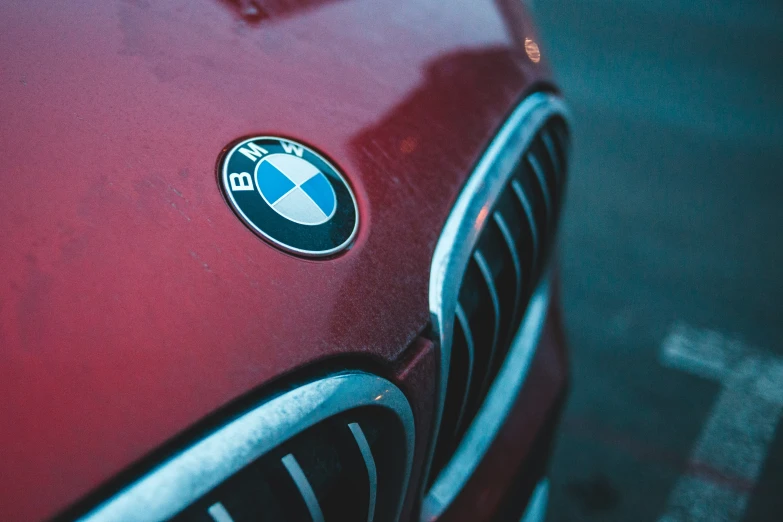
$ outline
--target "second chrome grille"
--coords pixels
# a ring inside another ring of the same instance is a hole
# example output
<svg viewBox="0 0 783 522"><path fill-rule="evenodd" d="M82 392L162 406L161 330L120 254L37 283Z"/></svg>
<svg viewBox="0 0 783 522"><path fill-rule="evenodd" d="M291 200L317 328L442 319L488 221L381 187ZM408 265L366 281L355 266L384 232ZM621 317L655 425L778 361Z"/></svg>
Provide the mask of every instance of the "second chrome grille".
<svg viewBox="0 0 783 522"><path fill-rule="evenodd" d="M480 407L504 360L547 258L559 211L566 166L567 128L562 110L553 110L548 104L554 97L542 94L530 96L520 107L530 104L530 113L519 117L528 119L528 127L519 127L523 132L498 137L505 141L503 150L487 151L497 159L482 171L480 163L477 173L485 178L471 187L472 178L466 187L468 193L486 188L484 200L458 201L454 211L462 211L464 223L452 224L457 232L449 232L449 222L443 234L452 242L452 250L444 263L441 283L445 286L457 284L449 296L447 291L440 293L439 328L451 330L440 334L449 355L447 381L438 438L435 447L430 476L433 481L451 458ZM475 230L459 234L471 226ZM435 271L439 256L436 250Z"/></svg>

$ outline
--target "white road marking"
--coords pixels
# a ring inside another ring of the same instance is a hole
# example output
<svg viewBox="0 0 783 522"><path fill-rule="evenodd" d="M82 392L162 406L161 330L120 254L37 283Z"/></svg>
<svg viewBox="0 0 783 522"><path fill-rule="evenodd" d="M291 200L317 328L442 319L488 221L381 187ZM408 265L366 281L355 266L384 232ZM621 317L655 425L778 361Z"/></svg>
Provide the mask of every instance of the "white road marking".
<svg viewBox="0 0 783 522"><path fill-rule="evenodd" d="M715 331L695 329L683 324L673 326L662 345L661 358L664 365L723 382L723 389L710 414L690 457L690 462L695 467L705 464L739 483L739 487L691 475L681 476L669 497L666 511L658 522L698 522L739 521L746 508L749 494L759 475L783 408L783 359L753 349L738 340L729 338Z"/></svg>

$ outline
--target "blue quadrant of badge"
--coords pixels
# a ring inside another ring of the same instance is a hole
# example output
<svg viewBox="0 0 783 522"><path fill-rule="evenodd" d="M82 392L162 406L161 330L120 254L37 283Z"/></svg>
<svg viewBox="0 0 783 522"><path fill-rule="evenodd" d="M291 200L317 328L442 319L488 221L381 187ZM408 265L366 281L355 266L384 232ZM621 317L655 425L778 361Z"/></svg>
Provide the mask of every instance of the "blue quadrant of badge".
<svg viewBox="0 0 783 522"><path fill-rule="evenodd" d="M280 198L297 186L282 172L270 163L265 161L258 166L257 182L259 189L268 201L270 205L274 205ZM325 175L319 172L303 183L300 187L316 204L326 216L330 216L335 209L336 203L333 190Z"/></svg>
<svg viewBox="0 0 783 522"><path fill-rule="evenodd" d="M301 185L301 187L305 192L319 207L327 216L331 215L335 208L336 203L333 190L325 176L320 172Z"/></svg>
<svg viewBox="0 0 783 522"><path fill-rule="evenodd" d="M258 172L257 181L259 189L268 201L270 205L275 203L284 195L294 188L295 184L279 170L267 162L263 162L258 167Z"/></svg>

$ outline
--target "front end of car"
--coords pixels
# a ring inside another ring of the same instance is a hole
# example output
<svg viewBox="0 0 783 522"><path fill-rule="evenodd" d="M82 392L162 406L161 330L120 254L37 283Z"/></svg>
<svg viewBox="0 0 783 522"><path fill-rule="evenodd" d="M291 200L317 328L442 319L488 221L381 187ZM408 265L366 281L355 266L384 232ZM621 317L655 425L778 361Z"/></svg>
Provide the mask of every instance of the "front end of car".
<svg viewBox="0 0 783 522"><path fill-rule="evenodd" d="M43 2L10 3L0 8L9 50L0 60L7 77L2 79L6 190L3 230L8 245L0 263L5 295L0 315L3 459L0 487L5 520L245 522L540 521L547 503L546 469L568 382L568 360L558 299L556 233L566 185L569 144L568 112L546 65L529 15L520 2L481 0L453 5L434 1L184 2L166 6L135 2L69 4L56 13ZM323 187L316 192L296 177L311 167ZM278 203L299 189L309 207Z"/></svg>

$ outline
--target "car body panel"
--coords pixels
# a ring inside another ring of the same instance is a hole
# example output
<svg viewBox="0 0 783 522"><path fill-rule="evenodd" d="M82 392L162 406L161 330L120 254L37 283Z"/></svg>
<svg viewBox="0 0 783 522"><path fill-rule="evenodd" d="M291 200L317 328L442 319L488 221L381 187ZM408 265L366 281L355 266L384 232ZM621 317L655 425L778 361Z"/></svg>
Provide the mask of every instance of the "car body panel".
<svg viewBox="0 0 783 522"><path fill-rule="evenodd" d="M309 364L344 355L382 364L397 360L428 323L427 286L433 248L452 205L473 164L519 98L550 79L546 67L527 58L518 38L532 33L518 9L507 9L489 0L314 1L255 20L244 19L233 3L220 0L176 1L159 4L142 0L58 3L13 0L0 5L0 139L4 145L0 272L0 395L3 519L34 521L55 515L203 418L245 394ZM287 136L315 147L340 166L356 193L360 214L359 234L351 249L326 261L307 260L283 253L258 238L239 221L223 199L215 177L220 151L241 137L265 134Z"/></svg>

